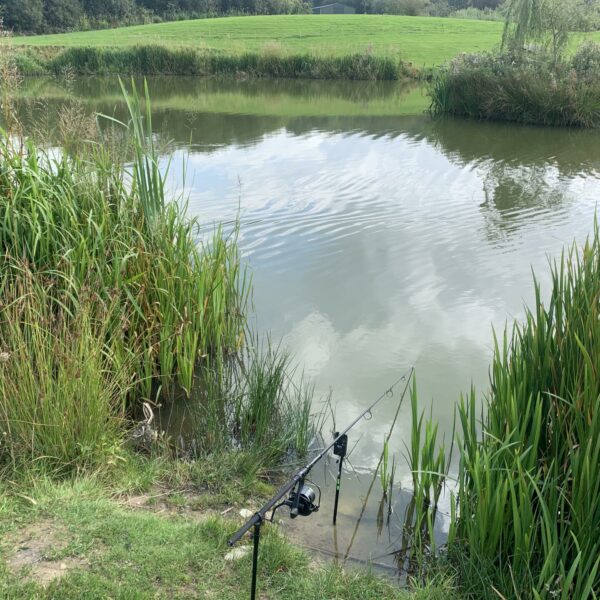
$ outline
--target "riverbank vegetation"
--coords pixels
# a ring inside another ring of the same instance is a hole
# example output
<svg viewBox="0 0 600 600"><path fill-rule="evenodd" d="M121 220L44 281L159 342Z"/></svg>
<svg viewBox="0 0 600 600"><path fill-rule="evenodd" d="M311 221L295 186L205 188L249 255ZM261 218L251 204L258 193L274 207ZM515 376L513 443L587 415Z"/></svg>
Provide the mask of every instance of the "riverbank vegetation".
<svg viewBox="0 0 600 600"><path fill-rule="evenodd" d="M495 54L464 55L457 58L434 79L431 90L431 110L435 115L450 114L478 119L511 121L521 123L554 126L600 127L600 81L598 77L600 62L600 44L589 42L581 46L572 58L554 62L549 54L536 53L532 55L518 56L510 52Z"/></svg>
<svg viewBox="0 0 600 600"><path fill-rule="evenodd" d="M416 78L419 74L415 69L394 58L374 55L369 52L356 52L341 56L318 56L310 54L288 54L269 50L228 55L219 53L159 46L136 46L124 48L69 48L48 54L20 53L12 57L19 72L25 75L105 75L112 74L136 76L168 75L175 76L216 76L242 78L331 79L362 80L397 80L411 77Z"/></svg>
<svg viewBox="0 0 600 600"><path fill-rule="evenodd" d="M422 422L414 411L412 449L415 504L413 556L419 565L432 564L432 530L442 486L448 484L451 503L449 538L442 563L449 566L466 595L478 598L554 598L583 600L597 597L600 591L600 542L596 533L600 525L600 380L597 367L600 354L600 327L598 300L600 293L600 232L596 224L592 236L582 249L572 246L552 268L552 288L547 300L536 282L536 303L527 313L526 320L496 338L489 395L481 403L474 389L459 401L457 435L453 445L460 456L457 482L447 476L449 457L443 448L437 448L434 423L427 423L426 434L421 434Z"/></svg>
<svg viewBox="0 0 600 600"><path fill-rule="evenodd" d="M573 53L571 39L576 31L593 27L597 20L597 7L595 3L582 2L578 0L534 2L530 0L510 0L501 51L459 56L439 72L433 83L431 111L435 114L451 114L482 119L493 119L545 125L600 127L600 87L599 83L600 45L590 40L583 43Z"/></svg>
<svg viewBox="0 0 600 600"><path fill-rule="evenodd" d="M238 256L234 233L202 231L197 221L187 219L184 202L166 201L164 164L160 171L149 109L143 116L136 92L126 96L130 119L126 126L111 121L103 129L92 119L68 113L61 117L73 135L65 137L65 152L59 156L36 147L20 135L17 122L12 121L12 135L4 134L0 144L1 234L0 286L4 300L0 311L0 426L3 432L0 463L14 472L32 466L58 472L79 471L117 457L125 439L137 446L174 445L158 427L158 415L179 398L193 405L187 451L190 457L227 448L260 449L261 463L275 462L288 450L304 452L312 434L310 419L311 392L300 383L291 384L288 360L283 354L257 342L246 326L251 284ZM10 111L10 99L6 96L3 109Z"/></svg>

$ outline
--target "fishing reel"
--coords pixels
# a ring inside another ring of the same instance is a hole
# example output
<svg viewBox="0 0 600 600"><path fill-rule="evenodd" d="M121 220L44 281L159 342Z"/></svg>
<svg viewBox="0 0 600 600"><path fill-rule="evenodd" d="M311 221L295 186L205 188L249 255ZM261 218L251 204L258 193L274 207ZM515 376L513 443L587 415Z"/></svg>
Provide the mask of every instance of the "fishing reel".
<svg viewBox="0 0 600 600"><path fill-rule="evenodd" d="M290 493L288 498L273 508L271 515L270 521L273 521L276 512L280 507L285 506L290 507L290 517L294 519L299 516L309 516L314 512L319 511L321 500L321 490L319 486L309 481L318 491L318 500L315 502L317 498L317 492L302 480L298 484Z"/></svg>

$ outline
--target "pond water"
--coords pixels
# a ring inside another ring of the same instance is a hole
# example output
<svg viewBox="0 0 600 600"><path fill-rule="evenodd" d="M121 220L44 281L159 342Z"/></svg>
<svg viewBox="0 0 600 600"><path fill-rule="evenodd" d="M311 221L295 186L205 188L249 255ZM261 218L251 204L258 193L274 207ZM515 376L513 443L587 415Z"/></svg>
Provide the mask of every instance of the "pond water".
<svg viewBox="0 0 600 600"><path fill-rule="evenodd" d="M241 219L240 245L253 274L256 328L284 340L306 375L314 380L319 398L332 391L332 405L339 428L349 422L413 364L415 368L420 404L440 421L441 433L451 434L455 400L473 384L484 395L493 343L492 330L524 315L523 305L533 299L532 268L545 290L549 282L548 261L574 240L583 241L592 228L600 186L600 133L479 123L453 119L433 120L424 113L428 100L421 89L383 83L263 82L224 82L180 79L150 81L156 133L175 145L169 173L170 186L189 197L189 211L206 223ZM344 475L337 532L330 526L335 464L319 467L314 477L324 490L322 511L290 528L291 534L306 546L392 565L387 554L400 532L403 509L409 496L410 476L403 454L410 439L410 402L405 401L390 445L399 467L396 479L405 491L397 491L391 528L378 535L376 524L381 488L375 485L352 547L347 550L395 408L398 395L382 403L370 420L361 422L350 434L351 466ZM117 81L91 79L64 83L30 80L22 93L23 113L36 120L54 114L58 105L74 99L87 109L123 117L124 111ZM441 514L438 527L442 538L446 522Z"/></svg>

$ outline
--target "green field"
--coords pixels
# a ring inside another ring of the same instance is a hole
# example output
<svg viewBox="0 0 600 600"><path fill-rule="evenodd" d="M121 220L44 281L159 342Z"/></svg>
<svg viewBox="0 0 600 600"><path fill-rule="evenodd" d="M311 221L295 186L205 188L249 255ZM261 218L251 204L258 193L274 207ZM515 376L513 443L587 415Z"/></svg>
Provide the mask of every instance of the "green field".
<svg viewBox="0 0 600 600"><path fill-rule="evenodd" d="M247 51L302 53L309 52L319 55L344 55L371 49L376 55L397 56L417 67L437 65L462 52L489 50L500 42L503 24L495 22L440 18L367 15L293 15L219 18L155 24L89 32L13 38L9 43L18 45L70 47L75 46L122 46L160 44L170 46L191 46L203 49L221 51L231 55Z"/></svg>

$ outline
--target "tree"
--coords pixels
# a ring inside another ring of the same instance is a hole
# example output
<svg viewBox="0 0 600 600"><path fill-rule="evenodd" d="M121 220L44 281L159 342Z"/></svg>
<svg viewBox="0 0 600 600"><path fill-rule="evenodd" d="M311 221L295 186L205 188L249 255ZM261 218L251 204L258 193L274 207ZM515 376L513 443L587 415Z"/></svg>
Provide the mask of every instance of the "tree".
<svg viewBox="0 0 600 600"><path fill-rule="evenodd" d="M83 10L88 17L95 18L106 18L113 21L117 21L131 14L135 8L135 4L134 0L83 0Z"/></svg>
<svg viewBox="0 0 600 600"><path fill-rule="evenodd" d="M67 30L74 29L80 23L83 16L83 10L79 0L46 0L44 14L46 24L52 30Z"/></svg>
<svg viewBox="0 0 600 600"><path fill-rule="evenodd" d="M153 11L158 14L163 14L172 11L177 8L177 0L138 0L138 4L148 9Z"/></svg>
<svg viewBox="0 0 600 600"><path fill-rule="evenodd" d="M598 0L507 0L507 14L502 45L516 52L521 52L525 49L527 44L536 43L551 52L553 63L557 64L567 46L571 34L575 31L588 29L598 14Z"/></svg>
<svg viewBox="0 0 600 600"><path fill-rule="evenodd" d="M3 9L4 24L7 28L22 32L40 32L43 23L44 13L42 0L3 0L0 4Z"/></svg>
<svg viewBox="0 0 600 600"><path fill-rule="evenodd" d="M372 0L369 11L378 14L389 14L415 16L423 14L429 3L429 0Z"/></svg>

